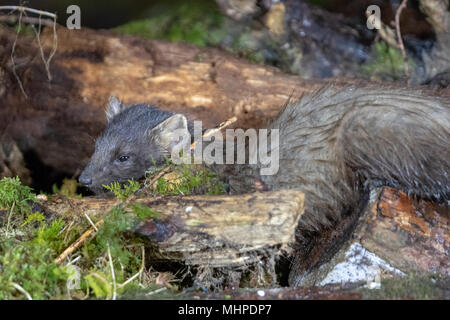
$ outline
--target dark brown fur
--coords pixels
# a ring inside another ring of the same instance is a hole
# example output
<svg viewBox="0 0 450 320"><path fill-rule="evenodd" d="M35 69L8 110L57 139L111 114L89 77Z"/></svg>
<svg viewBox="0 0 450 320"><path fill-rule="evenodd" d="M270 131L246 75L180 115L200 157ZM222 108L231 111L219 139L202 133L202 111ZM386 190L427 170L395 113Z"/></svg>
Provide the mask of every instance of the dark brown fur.
<svg viewBox="0 0 450 320"><path fill-rule="evenodd" d="M395 90L383 88L360 88L352 87L341 90L327 87L294 103L289 103L274 121L270 124L270 128L280 128L280 170L275 176L260 176L264 183L273 189L294 188L301 190L306 194L306 210L301 219L297 234L297 250L304 250L309 240L304 236L335 226L344 215L355 213L372 187L387 185L402 189L410 195L445 203L449 200L450 188L449 168L450 154L450 99L429 96L410 90ZM301 268L294 264L290 277L290 285L298 285L301 280Z"/></svg>
<svg viewBox="0 0 450 320"><path fill-rule="evenodd" d="M450 155L450 100L437 97L431 97L407 90L387 90L383 88L358 88L352 87L340 90L327 87L295 103L289 104L271 124L270 128L280 128L280 169L277 175L260 177L265 183L275 189L288 188L299 188L307 194L308 212L301 223L304 228L315 230L322 226L330 226L346 208L353 208L358 201L361 192L368 190L370 186L388 185L404 190L409 194L445 203L449 199L450 189L449 167Z"/></svg>

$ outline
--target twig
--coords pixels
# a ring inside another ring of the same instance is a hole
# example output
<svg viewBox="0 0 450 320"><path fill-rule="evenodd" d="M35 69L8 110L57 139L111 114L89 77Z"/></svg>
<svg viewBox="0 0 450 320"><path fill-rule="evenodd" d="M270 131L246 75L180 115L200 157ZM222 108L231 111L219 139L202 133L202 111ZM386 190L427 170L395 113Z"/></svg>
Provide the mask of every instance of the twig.
<svg viewBox="0 0 450 320"><path fill-rule="evenodd" d="M30 294L22 287L18 284L13 282L12 285L13 287L22 293L26 296L28 300L33 300Z"/></svg>
<svg viewBox="0 0 450 320"><path fill-rule="evenodd" d="M404 65L405 74L408 79L409 79L409 69L407 57L402 38L400 28L400 18L402 10L406 7L407 1L408 0L402 0L402 2L398 8L396 12L395 18L395 22L398 46L400 49L402 53Z"/></svg>
<svg viewBox="0 0 450 320"><path fill-rule="evenodd" d="M35 9L22 6L0 6L0 10L12 10L13 12L17 10L18 11L22 13L24 12L28 12L36 14L41 15L47 16L52 18L55 19L57 18L56 14L53 14L49 12Z"/></svg>
<svg viewBox="0 0 450 320"><path fill-rule="evenodd" d="M237 121L237 117L233 116L233 117L221 123L215 128L209 130L205 132L205 134L201 137L203 138L208 137L215 133L232 124ZM197 141L194 141L191 145L190 149L192 150L194 148Z"/></svg>
<svg viewBox="0 0 450 320"><path fill-rule="evenodd" d="M11 58L13 75L14 75L19 85L21 91L25 98L28 98L28 96L25 91L23 86L22 82L17 74L16 70L16 66L14 58L15 49L17 44L19 34L21 30L21 21L23 13L21 10L19 17L19 22L15 38L15 40L14 40L11 52Z"/></svg>
<svg viewBox="0 0 450 320"><path fill-rule="evenodd" d="M140 270L134 275L124 282L125 283L119 284L119 286L117 287L121 288L125 286L136 278L141 275L144 270L145 266L145 250L144 246L141 246L142 257L142 261Z"/></svg>
<svg viewBox="0 0 450 320"><path fill-rule="evenodd" d="M22 22L30 24L41 24L49 27L53 27L54 23L54 21L47 19L43 19L32 17L31 17L26 16L22 17ZM15 16L0 16L0 22L2 21L12 23L17 23L19 19Z"/></svg>
<svg viewBox="0 0 450 320"><path fill-rule="evenodd" d="M395 31L381 21L380 18L375 15L371 15L370 11L366 11L366 15L368 19L369 17L373 20L372 24L375 25L379 25L381 29L378 29L378 35L387 43L393 47L397 47L397 43L395 33Z"/></svg>
<svg viewBox="0 0 450 320"><path fill-rule="evenodd" d="M93 222L90 218L85 212L84 215L95 230L97 233L98 231L98 230L94 223Z"/></svg>
<svg viewBox="0 0 450 320"><path fill-rule="evenodd" d="M56 52L57 46L56 25L56 20L54 20L53 27L53 43L52 50L49 55L50 56L46 59L45 60L45 55L43 49L40 39L41 27L41 16L39 16L39 28L37 31L35 26L33 24L32 27L33 31L35 32L42 61L43 61L46 71L49 82L53 79L52 78L50 71L50 64L51 60Z"/></svg>
<svg viewBox="0 0 450 320"><path fill-rule="evenodd" d="M164 288L161 288L151 291L144 295L149 296L150 296L166 290L168 289L166 287L162 287Z"/></svg>
<svg viewBox="0 0 450 320"><path fill-rule="evenodd" d="M8 218L7 223L6 230L5 234L6 232L6 237L8 237L8 233L10 224L10 221L12 214L13 211L15 206L15 201L14 201L11 207Z"/></svg>
<svg viewBox="0 0 450 320"><path fill-rule="evenodd" d="M19 85L21 91L25 98L29 98L25 91L22 83L16 71L17 67L15 62L14 55L18 39L21 29L22 22L30 22L35 33L42 61L43 61L47 74L48 81L52 81L52 77L50 71L50 63L56 52L58 41L57 43L56 24L57 16L49 12L20 6L0 6L0 10L12 10L10 14L16 11L20 12L17 20L18 26L15 39L11 51L12 71ZM53 27L53 39L52 50L46 60L40 38L41 25L49 25L49 20L42 20L42 16L52 17L54 22L50 25ZM30 17L27 16L27 12L40 15L38 18ZM39 26L39 30L37 31L34 25L37 22ZM0 17L3 20L12 20L8 17Z"/></svg>
<svg viewBox="0 0 450 320"><path fill-rule="evenodd" d="M89 229L78 238L78 240L71 245L59 256L55 259L55 263L60 263L68 256L78 248L95 230L92 226L90 229ZM98 228L104 221L104 219L100 219L94 226Z"/></svg>
<svg viewBox="0 0 450 320"><path fill-rule="evenodd" d="M115 273L114 268L110 251L110 247L108 242L107 246L107 250L111 271L113 282L113 293L112 300L116 300L117 285L116 282Z"/></svg>

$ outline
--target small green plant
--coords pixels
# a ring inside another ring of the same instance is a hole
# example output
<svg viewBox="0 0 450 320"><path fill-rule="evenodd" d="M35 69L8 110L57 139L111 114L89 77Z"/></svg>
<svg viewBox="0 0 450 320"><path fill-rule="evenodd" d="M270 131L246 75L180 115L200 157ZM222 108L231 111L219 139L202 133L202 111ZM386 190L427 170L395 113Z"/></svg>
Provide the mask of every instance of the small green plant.
<svg viewBox="0 0 450 320"><path fill-rule="evenodd" d="M207 168L203 166L185 164L174 167L175 179L168 179L164 176L158 179L154 191L159 194L165 195L172 194L174 195L179 194L185 195L196 194L200 194L217 195L226 193L225 184L218 179L217 175Z"/></svg>
<svg viewBox="0 0 450 320"><path fill-rule="evenodd" d="M60 189L57 184L53 184L52 187L52 193L54 194L58 194L63 195L67 197L74 197L81 198L82 196L83 195L79 194L76 193L78 185L79 185L77 181L74 179L70 179L64 178Z"/></svg>
<svg viewBox="0 0 450 320"><path fill-rule="evenodd" d="M128 184L125 184L122 189L122 186L119 182L114 182L109 185L103 185L104 189L105 188L114 194L117 198L122 199L126 199L137 191L138 191L140 187L139 182L138 182L134 180L128 180Z"/></svg>
<svg viewBox="0 0 450 320"><path fill-rule="evenodd" d="M122 264L127 265L130 259L133 259L132 254L123 248L122 244L126 243L123 232L126 230L130 229L134 221L134 217L126 214L122 209L116 207L111 210L104 219L105 221L99 230L96 237L95 242L100 251L105 252L109 247L112 256L117 258Z"/></svg>
<svg viewBox="0 0 450 320"><path fill-rule="evenodd" d="M86 281L88 286L91 288L94 293L96 298L110 298L113 294L113 283L109 279L108 275L101 271L95 270L90 273L84 277Z"/></svg>
<svg viewBox="0 0 450 320"><path fill-rule="evenodd" d="M10 178L6 177L0 180L0 207L6 207L10 210L14 205L14 212L21 213L26 213L31 211L30 202L36 201L36 197L31 188L22 185L19 177Z"/></svg>
<svg viewBox="0 0 450 320"><path fill-rule="evenodd" d="M124 231L129 229L137 219L132 215L126 214L122 208L115 207L106 215L104 224L100 228L95 238L83 246L82 253L90 270L88 274L83 277L86 281L84 285L89 287L94 293L96 297L111 297L113 288L113 282L119 283L124 281L139 270L141 264L141 260L135 249L142 245L139 239L130 240L125 237ZM123 292L128 286L123 286L118 289L117 293ZM110 262L114 269L114 279L112 275ZM112 261L108 262L110 254ZM97 257L105 257L100 259Z"/></svg>
<svg viewBox="0 0 450 320"><path fill-rule="evenodd" d="M64 219L38 212L32 212L30 202L36 199L30 188L22 186L18 178L7 178L0 181L2 207L10 209L6 218L2 220L1 232L6 230L7 237L0 237L0 299L66 299L70 296L84 298L87 291L90 297L107 298L138 289L142 290L142 285L150 281L136 275L145 271L142 259L144 255L142 239L134 237L128 232L139 220L151 217L157 218L161 215L142 204L132 203L132 213L125 212L121 207L117 207L108 212L94 237L88 240L71 259L72 264L62 265L55 263L55 259L89 227L89 222L85 219L66 215ZM117 184L111 186L111 191L121 198L127 198L139 188L138 182L130 181L129 185L124 188Z"/></svg>
<svg viewBox="0 0 450 320"><path fill-rule="evenodd" d="M32 240L38 245L50 248L56 252L60 252L63 247L63 241L60 237L60 233L66 223L61 219L56 219L48 226L42 226L38 229L36 237Z"/></svg>
<svg viewBox="0 0 450 320"><path fill-rule="evenodd" d="M161 216L161 214L144 205L140 203L134 203L132 206L133 213L140 219L153 218L160 218Z"/></svg>
<svg viewBox="0 0 450 320"><path fill-rule="evenodd" d="M35 212L30 214L26 217L26 218L24 222L21 226L22 227L26 226L26 225L31 223L36 222L39 224L45 220L45 216L41 213L39 212Z"/></svg>
<svg viewBox="0 0 450 320"><path fill-rule="evenodd" d="M392 77L395 79L400 78L404 76L404 68L403 57L400 50L392 47L383 42L379 42L375 44L376 59L367 65L363 66L363 70L367 73L371 75L387 75ZM414 69L414 62L410 59L408 61L410 71Z"/></svg>

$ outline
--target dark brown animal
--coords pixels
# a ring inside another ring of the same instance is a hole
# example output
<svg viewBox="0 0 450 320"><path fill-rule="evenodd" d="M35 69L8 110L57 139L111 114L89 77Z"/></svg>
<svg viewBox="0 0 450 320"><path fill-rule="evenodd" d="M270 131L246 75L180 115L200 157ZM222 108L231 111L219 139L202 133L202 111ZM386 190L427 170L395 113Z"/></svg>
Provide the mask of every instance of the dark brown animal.
<svg viewBox="0 0 450 320"><path fill-rule="evenodd" d="M417 197L445 203L449 200L450 188L449 166L450 158L450 99L426 95L416 91L384 88L365 88L349 87L341 90L328 86L297 102L289 103L271 123L268 128L279 129L280 142L279 149L271 151L279 153L279 172L275 175L259 176L260 165L223 166L222 170L229 176L232 189L248 192L254 184L255 179L261 179L270 189L297 188L306 194L306 210L298 227L297 241L301 242L305 234L333 227L344 215L354 212L373 187L384 185L395 187ZM153 108L132 107L127 112L109 107L111 120L105 132L97 142L95 153L80 179L82 183L96 180L106 184L119 177L121 181L142 176L149 164L142 151L148 149L151 155L161 160L159 153L165 148L159 148L160 135L170 135L170 129L183 127L188 132L188 123L182 115L173 115L166 113L156 122L153 118L160 114ZM133 176L120 169L128 159L129 152L141 166L132 168ZM109 175L103 171L104 166L114 169L114 174ZM297 274L291 277L292 285L298 283ZM129 117L138 112L139 117Z"/></svg>

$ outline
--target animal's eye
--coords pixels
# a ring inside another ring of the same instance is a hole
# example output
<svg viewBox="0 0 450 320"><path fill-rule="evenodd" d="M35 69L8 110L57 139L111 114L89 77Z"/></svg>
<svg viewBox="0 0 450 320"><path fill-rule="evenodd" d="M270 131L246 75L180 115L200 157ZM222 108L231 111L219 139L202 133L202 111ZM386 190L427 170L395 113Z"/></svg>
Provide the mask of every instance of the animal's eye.
<svg viewBox="0 0 450 320"><path fill-rule="evenodd" d="M126 161L131 157L128 156L122 156L118 159L120 162L124 162Z"/></svg>

